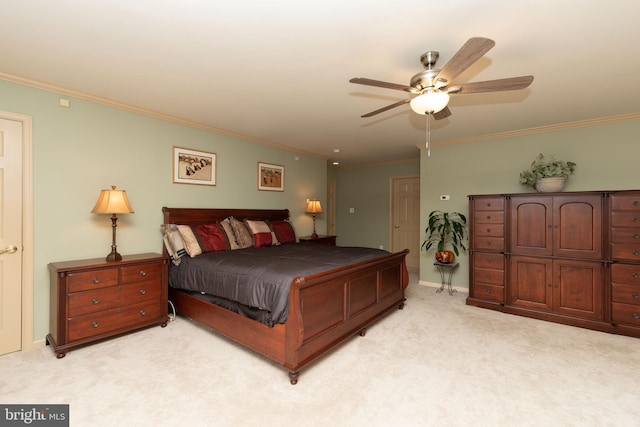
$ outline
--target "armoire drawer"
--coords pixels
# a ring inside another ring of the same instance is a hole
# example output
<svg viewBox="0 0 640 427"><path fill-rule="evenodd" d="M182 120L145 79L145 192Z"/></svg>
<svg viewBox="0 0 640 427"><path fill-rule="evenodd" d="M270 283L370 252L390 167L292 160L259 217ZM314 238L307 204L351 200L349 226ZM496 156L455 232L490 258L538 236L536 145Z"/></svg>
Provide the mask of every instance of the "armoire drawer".
<svg viewBox="0 0 640 427"><path fill-rule="evenodd" d="M493 301L501 303L504 303L504 286L499 286L481 283L473 283L473 297L480 299Z"/></svg>

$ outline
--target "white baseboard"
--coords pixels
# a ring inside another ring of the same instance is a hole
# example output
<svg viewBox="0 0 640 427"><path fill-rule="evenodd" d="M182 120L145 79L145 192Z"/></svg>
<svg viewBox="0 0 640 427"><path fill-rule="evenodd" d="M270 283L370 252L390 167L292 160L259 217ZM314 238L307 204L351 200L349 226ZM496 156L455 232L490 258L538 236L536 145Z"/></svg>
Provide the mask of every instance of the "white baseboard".
<svg viewBox="0 0 640 427"><path fill-rule="evenodd" d="M440 288L442 285L441 283L431 282L420 280L419 280L418 284L424 286L436 288ZM468 288L464 287L452 286L452 289L457 290L455 291L467 294L468 294ZM446 284L445 286L445 290L447 288Z"/></svg>

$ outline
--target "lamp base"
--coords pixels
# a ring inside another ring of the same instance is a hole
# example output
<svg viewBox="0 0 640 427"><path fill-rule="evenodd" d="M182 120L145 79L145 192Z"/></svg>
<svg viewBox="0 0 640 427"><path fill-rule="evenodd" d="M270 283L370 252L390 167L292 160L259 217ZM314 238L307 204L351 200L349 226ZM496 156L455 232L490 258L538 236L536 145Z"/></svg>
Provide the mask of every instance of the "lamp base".
<svg viewBox="0 0 640 427"><path fill-rule="evenodd" d="M114 249L111 253L110 252L106 258L106 261L109 262L120 261L122 260L122 256L116 251Z"/></svg>

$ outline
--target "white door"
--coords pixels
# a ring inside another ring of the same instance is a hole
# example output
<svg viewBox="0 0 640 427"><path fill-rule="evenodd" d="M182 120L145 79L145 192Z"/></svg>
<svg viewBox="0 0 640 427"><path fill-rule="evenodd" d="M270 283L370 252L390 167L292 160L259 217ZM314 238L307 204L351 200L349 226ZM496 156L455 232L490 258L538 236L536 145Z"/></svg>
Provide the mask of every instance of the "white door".
<svg viewBox="0 0 640 427"><path fill-rule="evenodd" d="M336 235L336 210L335 206L336 202L336 181L332 179L328 179L327 184L327 207L326 211L327 225L327 235Z"/></svg>
<svg viewBox="0 0 640 427"><path fill-rule="evenodd" d="M406 257L407 267L419 268L420 240L420 177L415 177L406 177L392 178L392 247L392 251L396 252L406 248L410 249L410 254Z"/></svg>
<svg viewBox="0 0 640 427"><path fill-rule="evenodd" d="M23 123L19 121L7 120L0 117L0 355L20 350L22 338L22 211L22 147Z"/></svg>

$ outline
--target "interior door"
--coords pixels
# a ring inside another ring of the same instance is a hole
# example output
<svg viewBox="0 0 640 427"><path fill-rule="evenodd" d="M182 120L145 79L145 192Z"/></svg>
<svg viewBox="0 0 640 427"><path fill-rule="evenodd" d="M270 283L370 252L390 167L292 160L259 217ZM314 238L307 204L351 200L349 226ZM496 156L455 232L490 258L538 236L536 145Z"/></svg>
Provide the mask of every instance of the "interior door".
<svg viewBox="0 0 640 427"><path fill-rule="evenodd" d="M420 240L420 177L404 177L392 178L392 211L391 250L395 252L406 248L410 249L410 253L406 256L407 267L414 268L419 268Z"/></svg>
<svg viewBox="0 0 640 427"><path fill-rule="evenodd" d="M336 181L333 179L328 179L327 184L327 206L326 210L327 226L327 235L336 235L336 207L335 209L336 201Z"/></svg>
<svg viewBox="0 0 640 427"><path fill-rule="evenodd" d="M20 350L22 338L22 227L22 144L23 126L22 122L0 118L0 355Z"/></svg>

